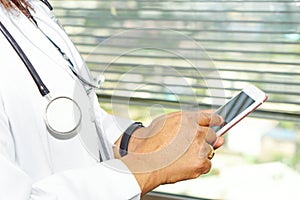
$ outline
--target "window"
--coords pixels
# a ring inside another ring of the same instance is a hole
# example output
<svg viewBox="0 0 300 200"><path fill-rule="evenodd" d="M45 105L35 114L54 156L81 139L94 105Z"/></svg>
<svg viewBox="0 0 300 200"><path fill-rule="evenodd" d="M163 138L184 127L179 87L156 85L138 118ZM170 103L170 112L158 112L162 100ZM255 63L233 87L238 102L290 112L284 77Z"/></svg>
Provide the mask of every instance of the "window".
<svg viewBox="0 0 300 200"><path fill-rule="evenodd" d="M101 90L98 91L100 103L107 111L147 123L159 114L179 110L210 109L222 104L247 84L251 83L263 89L270 97L262 107L231 130L226 136L226 143L217 153L211 172L195 180L159 187L155 191L212 199L297 199L300 193L297 187L300 183L300 70L300 1L292 0L261 1L257 0L234 0L230 1L214 0L209 1L197 0L150 0L130 0L126 1L104 0L85 1L81 0L52 1L56 14L87 62L94 75L103 74L106 78Z"/></svg>

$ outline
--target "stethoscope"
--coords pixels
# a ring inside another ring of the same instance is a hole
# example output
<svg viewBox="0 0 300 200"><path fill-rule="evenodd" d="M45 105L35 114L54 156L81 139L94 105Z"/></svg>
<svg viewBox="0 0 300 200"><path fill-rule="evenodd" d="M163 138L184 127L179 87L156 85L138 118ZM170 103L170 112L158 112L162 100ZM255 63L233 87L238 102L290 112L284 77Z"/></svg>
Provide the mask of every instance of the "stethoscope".
<svg viewBox="0 0 300 200"><path fill-rule="evenodd" d="M3 34L12 46L19 56L33 79L42 97L46 98L48 102L45 111L44 120L47 128L51 135L58 139L64 139L62 140L73 138L79 132L79 128L81 124L82 120L82 112L77 102L73 99L69 97L65 96L60 96L53 98L51 97L50 92L46 85L44 84L39 75L30 61L24 52L7 29L0 21L0 29ZM96 85L84 79L81 75L77 73L70 59L61 50L50 38L46 36L50 41L58 50L69 64L68 66L76 77L84 84L92 88L100 88L100 86L104 79L99 78Z"/></svg>

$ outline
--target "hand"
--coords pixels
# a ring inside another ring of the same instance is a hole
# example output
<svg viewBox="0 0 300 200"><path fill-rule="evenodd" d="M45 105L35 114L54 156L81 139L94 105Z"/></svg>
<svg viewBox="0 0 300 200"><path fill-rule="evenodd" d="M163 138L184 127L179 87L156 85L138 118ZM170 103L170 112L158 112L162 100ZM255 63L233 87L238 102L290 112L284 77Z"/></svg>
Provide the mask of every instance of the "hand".
<svg viewBox="0 0 300 200"><path fill-rule="evenodd" d="M209 144L214 144L216 148L222 145L224 141L221 139L216 143L216 137L215 133L209 126L222 124L222 120L219 116L206 112L177 112L162 116L154 120L148 127L139 129L134 133L134 137L130 139L129 154L121 159L134 174L142 190L142 194L144 194L161 184L172 183L183 180L195 178L209 171L211 167L211 163L207 156L211 149Z"/></svg>

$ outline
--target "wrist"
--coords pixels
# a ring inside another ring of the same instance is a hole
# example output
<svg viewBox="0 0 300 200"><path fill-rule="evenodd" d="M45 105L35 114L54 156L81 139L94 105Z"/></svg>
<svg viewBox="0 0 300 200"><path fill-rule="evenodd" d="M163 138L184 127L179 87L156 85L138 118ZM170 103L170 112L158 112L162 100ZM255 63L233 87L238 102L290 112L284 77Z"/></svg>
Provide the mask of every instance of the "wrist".
<svg viewBox="0 0 300 200"><path fill-rule="evenodd" d="M128 154L128 155L121 158L122 162L127 166L134 176L140 188L141 192L141 196L143 196L147 193L151 191L163 183L163 182L160 175L160 170L144 170L148 168L144 166L151 165L152 161L146 156L138 154Z"/></svg>
<svg viewBox="0 0 300 200"><path fill-rule="evenodd" d="M135 143L131 142L134 140L132 136L133 134L133 133L137 132L137 130L144 127L142 123L140 122L135 122L129 126L124 132L121 138L119 145L119 153L121 157L125 156L130 151L132 151L132 147L130 150L129 148L129 144ZM134 147L137 145L131 145L130 146Z"/></svg>
<svg viewBox="0 0 300 200"><path fill-rule="evenodd" d="M146 128L145 127L141 127L137 129L133 132L133 133L130 139L130 141L128 145L128 153L132 152L133 153L142 153L140 147L143 146L143 141L145 141L141 135L143 134Z"/></svg>

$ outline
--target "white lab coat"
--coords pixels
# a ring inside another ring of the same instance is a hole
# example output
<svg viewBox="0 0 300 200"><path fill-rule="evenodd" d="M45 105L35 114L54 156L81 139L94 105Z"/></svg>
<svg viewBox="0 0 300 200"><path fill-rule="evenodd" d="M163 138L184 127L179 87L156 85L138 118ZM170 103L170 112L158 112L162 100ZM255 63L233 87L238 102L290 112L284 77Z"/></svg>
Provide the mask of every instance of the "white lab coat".
<svg viewBox="0 0 300 200"><path fill-rule="evenodd" d="M95 137L95 127L91 120L84 123L78 135L68 140L60 140L53 137L48 133L44 121L44 114L47 103L46 99L41 96L33 80L21 60L2 33L0 33L0 200L23 200L27 199L58 200L73 200L82 199L86 200L107 199L117 200L122 199L140 199L140 189L133 175L119 159L112 159L101 163L97 162L86 142L82 140L81 134L91 133L91 137ZM102 133L106 143L108 151L112 157L112 146L123 131L132 122L125 120L121 123L116 124L114 118L106 113L98 106L97 99L93 92L89 98L79 81L70 71L66 62L45 36L22 14L14 12L7 12L0 4L0 19L16 40L32 63L53 97L62 95L79 99L79 103L84 109L84 118L89 118L90 110L94 111L93 117L99 127L102 127ZM29 0L36 11L32 13L42 30L68 55L79 69L85 64L70 40L56 22L52 13L40 0ZM73 97L77 95L81 97Z"/></svg>

